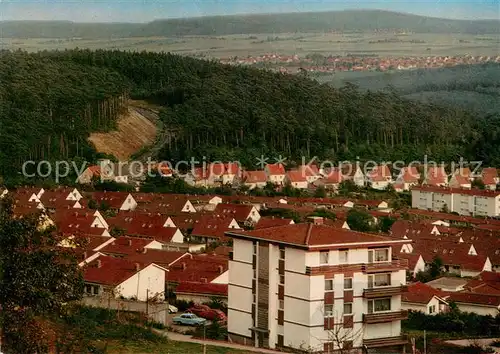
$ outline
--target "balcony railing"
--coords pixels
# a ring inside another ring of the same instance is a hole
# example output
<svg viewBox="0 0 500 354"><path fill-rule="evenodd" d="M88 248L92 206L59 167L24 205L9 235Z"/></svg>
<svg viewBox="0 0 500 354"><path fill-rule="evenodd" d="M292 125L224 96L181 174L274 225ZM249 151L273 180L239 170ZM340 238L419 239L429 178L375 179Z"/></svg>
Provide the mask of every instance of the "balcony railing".
<svg viewBox="0 0 500 354"><path fill-rule="evenodd" d="M363 322L367 324L373 324L377 323L390 322L394 321L403 320L408 318L408 311L404 310L399 310L401 311L386 312L378 313L363 314Z"/></svg>
<svg viewBox="0 0 500 354"><path fill-rule="evenodd" d="M403 345L408 343L408 340L406 336L397 336L393 337L376 338L372 339L363 339L363 345L364 345L369 348L376 348L381 347L396 346Z"/></svg>
<svg viewBox="0 0 500 354"><path fill-rule="evenodd" d="M404 269L408 268L408 259L393 259L392 261L384 262L367 263L362 265L362 270L364 273L368 273L385 272L383 271L391 272L395 270Z"/></svg>
<svg viewBox="0 0 500 354"><path fill-rule="evenodd" d="M380 272L392 272L400 270L408 269L408 260L404 259L393 259L392 261L382 262L366 263L348 264L326 265L315 266L315 267L306 266L305 273L308 275L335 274L333 273L352 272L375 273Z"/></svg>
<svg viewBox="0 0 500 354"><path fill-rule="evenodd" d="M364 289L364 293L363 294L364 298L376 298L388 296L398 295L404 292L408 292L408 287L405 285L397 285L399 286L378 287L368 288Z"/></svg>

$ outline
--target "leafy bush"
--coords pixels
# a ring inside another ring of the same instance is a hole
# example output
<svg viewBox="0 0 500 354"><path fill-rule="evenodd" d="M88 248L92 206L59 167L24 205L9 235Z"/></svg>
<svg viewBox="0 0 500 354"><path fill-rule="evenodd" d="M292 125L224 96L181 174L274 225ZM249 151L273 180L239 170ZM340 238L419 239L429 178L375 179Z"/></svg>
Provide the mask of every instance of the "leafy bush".
<svg viewBox="0 0 500 354"><path fill-rule="evenodd" d="M453 309L447 313L441 313L434 315L427 315L421 312L410 311L408 319L402 322L403 328L407 330L422 330L460 334L471 336L493 336L500 335L500 316L494 317L488 315L484 316L473 313L460 312L458 309Z"/></svg>

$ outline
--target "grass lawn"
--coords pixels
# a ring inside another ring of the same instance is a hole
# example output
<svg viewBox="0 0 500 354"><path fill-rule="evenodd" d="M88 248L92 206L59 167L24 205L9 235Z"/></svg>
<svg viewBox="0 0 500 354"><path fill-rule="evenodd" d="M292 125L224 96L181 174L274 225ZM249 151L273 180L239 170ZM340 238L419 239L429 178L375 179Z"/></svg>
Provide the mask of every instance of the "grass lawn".
<svg viewBox="0 0 500 354"><path fill-rule="evenodd" d="M191 354L189 353L197 354L202 353L202 347L200 344L172 341L168 341L161 343L154 343L146 341L116 341L108 343L108 349L106 353L113 354L144 354L148 353L163 354ZM250 352L242 351L230 348L211 346L207 346L207 354L250 354Z"/></svg>

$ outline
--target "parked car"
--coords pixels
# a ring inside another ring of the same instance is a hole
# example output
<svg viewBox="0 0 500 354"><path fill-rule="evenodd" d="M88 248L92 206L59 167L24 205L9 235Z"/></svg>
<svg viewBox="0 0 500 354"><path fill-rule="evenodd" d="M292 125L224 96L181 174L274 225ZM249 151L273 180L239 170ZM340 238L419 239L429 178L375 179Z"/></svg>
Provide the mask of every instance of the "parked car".
<svg viewBox="0 0 500 354"><path fill-rule="evenodd" d="M226 315L222 311L217 309L213 309L206 305L196 305L188 309L188 311L208 320L212 321L216 320L222 322L226 322L227 320Z"/></svg>
<svg viewBox="0 0 500 354"><path fill-rule="evenodd" d="M198 317L196 314L192 313L184 313L179 316L174 317L172 321L173 321L173 324L180 325L200 326L206 323L206 319L204 318Z"/></svg>
<svg viewBox="0 0 500 354"><path fill-rule="evenodd" d="M169 304L168 306L169 308L169 313L171 314L176 313L178 312L178 308L174 306Z"/></svg>

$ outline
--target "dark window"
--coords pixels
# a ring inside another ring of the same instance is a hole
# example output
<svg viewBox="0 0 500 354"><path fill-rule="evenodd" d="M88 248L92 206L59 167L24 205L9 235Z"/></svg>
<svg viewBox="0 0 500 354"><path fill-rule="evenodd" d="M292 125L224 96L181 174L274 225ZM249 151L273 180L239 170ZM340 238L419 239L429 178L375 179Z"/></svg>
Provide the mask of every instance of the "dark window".
<svg viewBox="0 0 500 354"><path fill-rule="evenodd" d="M284 337L283 335L279 335L278 333L277 340L277 344L279 347L283 347L284 345Z"/></svg>
<svg viewBox="0 0 500 354"><path fill-rule="evenodd" d="M284 323L284 311L280 310L278 310L278 325L283 325Z"/></svg>

